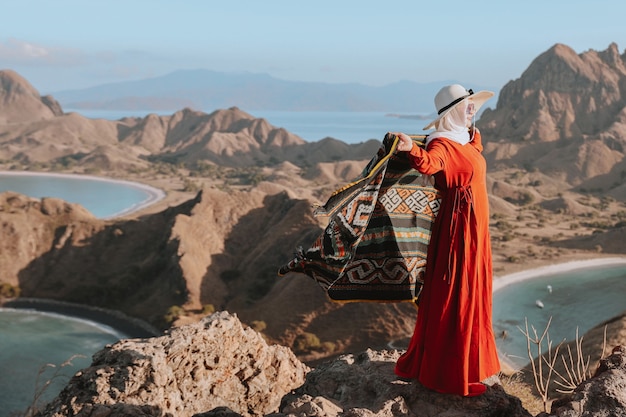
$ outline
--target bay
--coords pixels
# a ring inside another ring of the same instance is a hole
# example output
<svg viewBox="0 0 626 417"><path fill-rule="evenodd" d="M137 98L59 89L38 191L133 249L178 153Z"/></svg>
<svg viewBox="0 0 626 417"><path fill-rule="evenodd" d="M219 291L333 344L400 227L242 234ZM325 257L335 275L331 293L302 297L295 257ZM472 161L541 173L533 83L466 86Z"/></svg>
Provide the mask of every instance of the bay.
<svg viewBox="0 0 626 417"><path fill-rule="evenodd" d="M12 412L21 411L33 403L37 392L48 380L52 383L43 391L38 403L42 405L55 397L77 371L88 366L91 362L91 356L108 344L113 343L128 336L107 326L88 320L53 313L7 308L0 308L0 370L0 417L10 416Z"/></svg>
<svg viewBox="0 0 626 417"><path fill-rule="evenodd" d="M509 276L510 284L498 280L494 281L493 314L493 324L499 351L516 368L522 367L529 362L526 338L519 329L524 330L527 322L532 335L533 326L540 336L549 324L548 333L554 347L564 340L568 342L576 340L576 331L581 337L590 329L606 321L623 313L626 309L626 258L608 258L588 261L567 263ZM544 308L537 306L538 299ZM546 352L547 340L542 350ZM532 352L536 354L535 345Z"/></svg>
<svg viewBox="0 0 626 417"><path fill-rule="evenodd" d="M114 180L92 176L8 171L0 173L0 192L12 191L39 199L46 197L59 198L68 202L80 204L95 216L103 219L112 218L129 213L156 202L166 196L163 191L146 185L128 181Z"/></svg>
<svg viewBox="0 0 626 417"><path fill-rule="evenodd" d="M404 117L392 116L386 113L378 112L295 112L273 111L259 111L250 113L257 117L262 117L274 126L284 128L288 131L297 135L309 142L314 142L329 137L351 144L361 143L371 139L382 140L387 132L403 132L409 134L423 134L422 129L429 121L412 118L420 116Z"/></svg>

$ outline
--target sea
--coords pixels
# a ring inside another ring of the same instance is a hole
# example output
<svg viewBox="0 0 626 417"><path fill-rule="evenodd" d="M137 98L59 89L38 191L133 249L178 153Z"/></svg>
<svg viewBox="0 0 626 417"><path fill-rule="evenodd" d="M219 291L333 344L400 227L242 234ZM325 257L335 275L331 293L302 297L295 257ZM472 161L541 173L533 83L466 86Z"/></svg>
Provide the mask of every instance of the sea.
<svg viewBox="0 0 626 417"><path fill-rule="evenodd" d="M14 412L23 411L32 404L40 407L54 398L77 371L91 365L92 355L106 346L129 336L106 325L80 318L33 310L5 308L0 308L0 412L0 416L7 417Z"/></svg>
<svg viewBox="0 0 626 417"><path fill-rule="evenodd" d="M532 279L501 279L508 284L499 286L494 293L494 327L499 351L514 365L522 366L528 362L525 337L520 333L526 323L542 332L550 319L549 333L553 341L575 340L576 330L581 335L594 326L626 310L626 259L618 259L611 263L557 265L555 269L539 270L532 273ZM49 400L56 395L74 373L91 362L91 356L105 346L127 336L103 324L80 318L29 310L3 308L0 314L0 417L8 417L12 411L23 410L34 401L39 386L56 373L53 384L43 392L41 400ZM98 217L111 218L162 198L160 191L140 184L89 177L66 176L62 175L42 177L29 173L13 173L0 177L0 192L8 189L38 198L43 196L63 198L83 205ZM263 112L248 112L254 116L266 118L273 125L283 127L310 142L330 136L348 143L357 143L373 138L382 138L387 131L399 130L409 133L420 133L424 120L402 119L379 113ZM82 112L85 116L114 120L127 116L141 117L146 114L129 114L122 112ZM544 308L536 306L539 299Z"/></svg>
<svg viewBox="0 0 626 417"><path fill-rule="evenodd" d="M327 137L331 137L349 144L355 144L367 141L371 139L382 140L387 132L403 132L409 134L424 134L423 127L429 122L431 117L427 111L412 114L388 112L333 112L311 111L285 111L247 110L241 109L254 117L263 118L273 126L283 128L309 142L315 142ZM151 113L164 116L172 115L174 112L154 111L129 111L66 109L65 112L77 112L88 118L111 120L118 120L125 117L143 117ZM210 114L213 110L201 110Z"/></svg>
<svg viewBox="0 0 626 417"><path fill-rule="evenodd" d="M498 278L494 282L493 313L493 326L499 351L512 367L518 369L529 363L527 340L522 331L526 332L526 327L534 335L533 327L540 336L547 328L547 336L542 351L546 351L548 336L554 347L563 341L575 341L595 326L626 312L626 258L610 258L606 257L587 261L576 261L544 267L533 270ZM532 351L536 353L535 345Z"/></svg>

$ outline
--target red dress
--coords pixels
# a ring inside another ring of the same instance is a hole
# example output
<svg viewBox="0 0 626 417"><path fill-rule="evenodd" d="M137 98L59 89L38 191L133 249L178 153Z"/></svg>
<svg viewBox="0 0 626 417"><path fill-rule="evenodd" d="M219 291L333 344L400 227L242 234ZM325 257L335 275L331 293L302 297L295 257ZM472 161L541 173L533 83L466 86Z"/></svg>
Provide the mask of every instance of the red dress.
<svg viewBox="0 0 626 417"><path fill-rule="evenodd" d="M422 385L439 392L463 395L469 395L469 384L479 382L499 372L500 366L492 326L492 256L489 231L489 210L486 186L486 162L483 156L480 133L476 131L472 142L464 145L442 138L435 138L429 143L426 151L414 145L410 157L413 167L424 174L434 175L436 188L442 193L442 203L433 227L425 276L414 333L407 350L397 361L395 372L401 377L418 379Z"/></svg>

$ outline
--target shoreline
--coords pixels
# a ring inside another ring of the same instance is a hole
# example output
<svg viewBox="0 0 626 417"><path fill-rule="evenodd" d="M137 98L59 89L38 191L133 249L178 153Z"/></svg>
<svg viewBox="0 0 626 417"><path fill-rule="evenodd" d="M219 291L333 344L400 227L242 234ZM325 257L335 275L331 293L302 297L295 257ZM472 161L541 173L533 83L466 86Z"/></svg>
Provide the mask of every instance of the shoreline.
<svg viewBox="0 0 626 417"><path fill-rule="evenodd" d="M563 273L577 269L618 265L626 265L626 257L616 255L580 260L573 260L541 266L503 275L498 277L494 276L493 283L493 294L495 295L500 290L510 285L542 277ZM502 372L506 374L518 372L522 368L510 360L498 350L498 354L501 364Z"/></svg>
<svg viewBox="0 0 626 417"><path fill-rule="evenodd" d="M128 316L119 311L56 300L32 298L18 298L0 301L0 308L7 308L21 310L29 310L44 313L50 313L92 322L96 324L107 326L120 333L126 336L124 339L145 338L158 337L163 333L148 323L140 319Z"/></svg>
<svg viewBox="0 0 626 417"><path fill-rule="evenodd" d="M602 266L619 265L621 264L626 265L626 257L616 255L580 260L575 260L545 265L516 272L507 274L499 277L494 276L493 283L493 291L494 293L507 286L512 284L521 282L542 276L558 274L570 271L576 269Z"/></svg>
<svg viewBox="0 0 626 417"><path fill-rule="evenodd" d="M139 182L85 174L45 172L25 171L0 171L0 176L40 176L66 178L74 178L111 183L116 184L123 185L146 192L147 198L138 203L134 204L130 207L114 214L99 218L102 220L107 220L122 217L137 212L155 204L160 201L164 200L167 194L164 190Z"/></svg>

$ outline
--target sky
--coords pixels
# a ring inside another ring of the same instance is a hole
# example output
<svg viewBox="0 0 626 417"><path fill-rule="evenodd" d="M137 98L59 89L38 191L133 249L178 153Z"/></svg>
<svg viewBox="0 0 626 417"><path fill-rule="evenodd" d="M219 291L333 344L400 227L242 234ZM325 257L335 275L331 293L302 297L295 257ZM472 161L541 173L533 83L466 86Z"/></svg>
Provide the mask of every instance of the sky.
<svg viewBox="0 0 626 417"><path fill-rule="evenodd" d="M519 78L534 59L557 43L566 44L579 54L591 49L601 51L616 43L622 54L626 45L626 2L615 0L528 0L524 1L482 0L469 1L369 0L219 0L0 0L0 69L12 69L27 79L42 95L64 90L85 88L108 83L157 77L181 69L203 69L233 73L264 73L283 80L337 83L356 83L380 87L403 79L426 83L453 80L461 82L468 88L475 86L501 88L509 81Z"/></svg>

